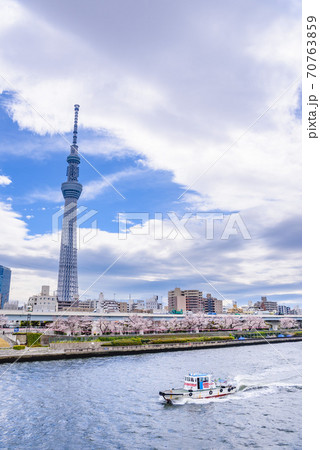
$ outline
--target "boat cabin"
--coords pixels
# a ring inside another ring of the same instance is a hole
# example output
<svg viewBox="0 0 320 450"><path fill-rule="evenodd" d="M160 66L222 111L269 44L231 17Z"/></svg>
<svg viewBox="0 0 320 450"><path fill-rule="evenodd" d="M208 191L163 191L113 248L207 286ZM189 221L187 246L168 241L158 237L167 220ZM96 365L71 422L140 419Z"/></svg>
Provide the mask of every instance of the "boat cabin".
<svg viewBox="0 0 320 450"><path fill-rule="evenodd" d="M185 376L184 383L184 389L191 390L195 390L210 389L215 388L215 383L212 379L210 374L191 374L191 373L187 376Z"/></svg>

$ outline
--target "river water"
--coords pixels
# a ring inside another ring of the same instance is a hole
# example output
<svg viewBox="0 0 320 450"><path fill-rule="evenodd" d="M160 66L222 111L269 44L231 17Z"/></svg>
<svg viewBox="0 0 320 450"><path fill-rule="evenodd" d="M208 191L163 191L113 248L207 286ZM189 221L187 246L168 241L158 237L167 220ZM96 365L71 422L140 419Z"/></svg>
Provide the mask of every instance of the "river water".
<svg viewBox="0 0 320 450"><path fill-rule="evenodd" d="M232 449L253 448L270 449L284 447L291 449L301 449L301 342L270 345L262 345L126 356L4 364L0 366L0 449L220 449ZM218 377L230 377L236 379L240 390L232 396L200 404L168 405L161 402L158 395L159 390L182 386L184 374L197 371L214 373Z"/></svg>

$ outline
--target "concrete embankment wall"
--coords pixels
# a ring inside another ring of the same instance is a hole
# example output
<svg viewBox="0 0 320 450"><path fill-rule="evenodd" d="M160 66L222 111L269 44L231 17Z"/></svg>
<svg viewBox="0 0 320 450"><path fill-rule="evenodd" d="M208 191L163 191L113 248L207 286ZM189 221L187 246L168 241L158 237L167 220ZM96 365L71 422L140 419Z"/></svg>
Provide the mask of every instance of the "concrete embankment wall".
<svg viewBox="0 0 320 450"><path fill-rule="evenodd" d="M10 350L10 353L0 355L0 363L6 363L32 361L90 357L127 355L136 354L175 351L183 351L199 349L232 347L248 345L274 344L279 343L301 341L302 337L293 337L289 338L255 339L249 339L241 341L236 340L224 342L193 342L185 343L153 344L115 347L113 346L102 346L102 342L55 343L50 345L50 348L28 348L18 351Z"/></svg>

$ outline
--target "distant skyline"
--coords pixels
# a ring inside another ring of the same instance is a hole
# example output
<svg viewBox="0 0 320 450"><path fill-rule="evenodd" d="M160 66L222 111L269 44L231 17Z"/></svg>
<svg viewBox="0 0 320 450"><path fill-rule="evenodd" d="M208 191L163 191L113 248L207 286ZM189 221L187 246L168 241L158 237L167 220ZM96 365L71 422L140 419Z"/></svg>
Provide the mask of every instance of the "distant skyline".
<svg viewBox="0 0 320 450"><path fill-rule="evenodd" d="M92 210L93 218L83 223L78 257L79 275L79 294L84 298L96 298L101 290L107 298L148 298L155 294L167 299L167 292L175 287L199 289L218 298L236 300L240 304L265 296L282 304L301 305L301 109L300 2L273 0L267 2L241 1L196 2L185 0L154 2L121 0L104 2L31 0L27 3L3 0L0 31L4 45L0 53L0 163L0 264L12 268L10 299L24 302L45 284L57 290L59 243L53 234L54 216L64 204L60 186L66 178L66 159L72 139L73 104L80 103L78 142L81 158L79 182L84 186L78 205L83 207L82 215ZM192 215L185 226L195 238L155 239L152 230L161 212L164 219L164 236L169 235L173 225L167 213L174 213L181 219L186 212ZM118 239L118 213L148 213L148 219L139 231L139 221L130 221L127 239ZM251 237L245 240L239 231L228 239L220 239L231 213L239 213ZM224 213L225 221L215 221L214 239L205 239L205 224L194 217L200 213Z"/></svg>

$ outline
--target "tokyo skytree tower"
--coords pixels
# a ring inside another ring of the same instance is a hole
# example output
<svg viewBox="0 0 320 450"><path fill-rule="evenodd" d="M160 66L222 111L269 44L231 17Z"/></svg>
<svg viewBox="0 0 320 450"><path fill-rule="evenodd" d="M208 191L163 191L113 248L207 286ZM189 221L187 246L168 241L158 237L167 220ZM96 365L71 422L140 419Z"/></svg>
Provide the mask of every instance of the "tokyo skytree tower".
<svg viewBox="0 0 320 450"><path fill-rule="evenodd" d="M74 105L75 116L74 117L73 144L70 147L70 153L67 158L68 165L67 172L67 181L61 184L61 189L65 201L61 240L58 282L58 299L60 302L69 301L76 301L78 298L78 281L77 258L77 203L82 191L82 185L78 182L80 158L78 154L77 136L77 132L79 105Z"/></svg>

